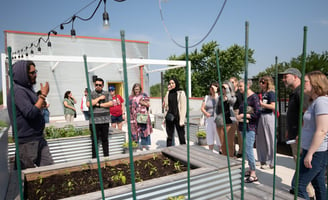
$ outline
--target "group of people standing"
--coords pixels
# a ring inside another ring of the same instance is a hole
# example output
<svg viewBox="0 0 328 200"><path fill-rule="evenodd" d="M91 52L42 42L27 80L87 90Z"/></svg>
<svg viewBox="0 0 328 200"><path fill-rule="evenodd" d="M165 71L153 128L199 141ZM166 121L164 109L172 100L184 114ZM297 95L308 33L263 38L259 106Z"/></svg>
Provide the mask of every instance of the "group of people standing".
<svg viewBox="0 0 328 200"><path fill-rule="evenodd" d="M270 169L274 168L275 127L275 90L272 77L268 76L264 76L259 79L259 84L261 91L258 95L251 89L252 83L251 79L246 81L246 88L244 80L239 80L237 86L231 87L237 82L236 78L230 78L230 84L224 80L221 89L217 83L212 83L209 88L209 95L205 96L202 104L201 109L206 119L205 124L209 149L213 149L214 143L217 134L220 140L216 142L220 151L224 155L228 155L226 150L222 119L222 105L224 106L228 144L229 156L238 155L242 154L242 140L238 140L239 146L239 151L235 151L235 136L245 139L245 152L249 167L245 174L245 183L251 183L257 181L255 159L253 149L255 142L258 160L261 164L260 169ZM295 161L297 157L297 145L299 134L299 125L300 109L302 109L303 116L302 127L300 133L302 137L301 142L300 167L298 187L298 196L308 199L316 197L316 199L327 199L327 190L325 184L325 176L328 160L328 80L325 74L319 71L315 71L308 73L304 76L304 96L303 105L301 105L301 89L300 87L302 75L296 68L290 68L282 73L285 85L293 90L289 98L287 117L287 124L286 139L290 141L296 141L290 145ZM295 191L295 173L292 183L291 194ZM244 116L246 119L246 130L243 137L242 136L244 125ZM243 99L246 92L247 107L245 110ZM222 92L223 100L223 104L221 104L220 92ZM231 106L235 112L231 111ZM238 127L237 132L235 127Z"/></svg>
<svg viewBox="0 0 328 200"><path fill-rule="evenodd" d="M104 156L108 156L108 135L109 123L112 128L116 128L122 130L123 123L126 118L124 99L118 94L116 94L116 90L114 86L109 86L108 91L103 90L104 82L100 77L95 80L95 90L90 93L92 101L93 112L96 129L97 140L101 140L104 154ZM152 132L152 128L149 113L149 98L146 93L142 92L141 84L137 83L133 85L131 94L129 97L129 102L130 120L132 136L133 141L139 144L140 149L146 149L148 150L151 143L150 135ZM74 106L76 102L75 98L72 95L71 91L66 91L64 99L64 111L66 122L72 122L76 114L76 110ZM90 103L88 100L88 90L86 87L81 102L81 109L83 112L85 119L90 121L90 129L92 133L92 122L90 118ZM93 138L91 135L93 149L92 154L92 158L96 157L94 145L95 143ZM139 114L143 114L146 118L143 122L138 119Z"/></svg>

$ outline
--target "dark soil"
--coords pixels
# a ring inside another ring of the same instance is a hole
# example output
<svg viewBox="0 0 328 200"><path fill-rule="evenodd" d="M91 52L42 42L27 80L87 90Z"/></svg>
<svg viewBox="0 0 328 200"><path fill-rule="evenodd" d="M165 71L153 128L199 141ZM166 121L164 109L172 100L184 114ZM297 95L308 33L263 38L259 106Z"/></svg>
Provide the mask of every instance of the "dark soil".
<svg viewBox="0 0 328 200"><path fill-rule="evenodd" d="M45 178L39 177L35 180L31 181L25 183L25 199L33 200L40 199L44 200L47 199L58 199L98 191L100 190L100 184L98 176L98 169L86 169L82 171L70 172L59 175L53 175ZM139 182L151 179L187 171L187 167L180 162L171 159L162 155L158 155L158 157L154 157L147 160L138 160L134 162L135 174L135 182ZM113 166L106 165L105 167L101 168L103 180L104 189L120 186L131 183L130 170L130 163L124 163ZM126 183L124 184L124 179L126 179Z"/></svg>

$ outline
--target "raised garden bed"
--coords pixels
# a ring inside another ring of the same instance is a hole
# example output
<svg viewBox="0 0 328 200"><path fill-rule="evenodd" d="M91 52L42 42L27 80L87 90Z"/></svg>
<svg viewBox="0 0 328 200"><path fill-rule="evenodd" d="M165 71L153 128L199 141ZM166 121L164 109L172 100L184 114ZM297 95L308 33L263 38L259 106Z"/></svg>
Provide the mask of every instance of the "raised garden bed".
<svg viewBox="0 0 328 200"><path fill-rule="evenodd" d="M182 145L178 146L145 152L140 152L134 153L134 157L136 169L135 168L136 191L137 199L166 199L170 197L181 196L187 196L187 185L188 177L186 171L178 173L176 167L180 166L180 169L186 170L180 164L186 164L187 159L186 152L187 145ZM78 196L67 198L71 200L76 199L101 199L101 195L97 172L92 172L96 165L95 160L83 160L74 162L24 170L22 175L25 179L25 195L31 193L28 185L26 181L34 180L36 185L32 188L36 188L46 183L45 177L47 177L58 173L68 177L77 171L86 170L84 172L88 178L85 180L77 180L69 178L64 181L59 180L53 177L50 179L55 180L55 185L63 185L65 189L54 189L54 186L48 184L46 192L37 189L31 192L42 196L33 196L26 199L57 199L52 196L47 198L48 191L55 190L57 194L61 192L68 193L72 193L79 188L84 191ZM214 198L229 194L228 173L227 169L226 158L211 152L199 146L191 146L190 151L190 163L193 169L190 171L191 193L191 199L200 199L205 196ZM107 160L102 159L102 171L107 171L104 168L111 166L115 166L112 170L114 174L107 176L103 175L104 183L104 187L117 185L119 187L105 189L106 200L131 199L132 197L131 184L119 186L125 178L127 183L130 178L127 174L128 169L124 168L128 166L129 155L128 154L110 156ZM232 171L234 187L234 191L240 190L240 171L241 163L238 161L232 161L230 167ZM165 173L158 170L163 167L165 161L158 159L164 156L170 157L171 161L173 175L168 175L168 169L164 169ZM95 187L98 191L85 194L88 191L77 185L77 182L88 182L88 187ZM158 160L161 166L157 166L154 164L149 164L150 160L154 160L154 155ZM145 165L156 166L156 171L154 167L150 167L150 171L144 172L145 174L141 171L146 171ZM137 165L142 166L142 169L137 170ZM154 179L146 180L147 175ZM117 180L110 184L112 179ZM137 183L138 179L144 180ZM96 178L91 180L92 176ZM148 161L141 161L149 159Z"/></svg>
<svg viewBox="0 0 328 200"><path fill-rule="evenodd" d="M68 168L63 168L44 172L25 174L25 199L58 199L98 191L100 187L97 165L96 163L86 163L86 164ZM187 167L180 162L182 161L176 161L158 152L154 153L135 157L134 168L135 166L135 181L140 182L151 179L170 175L182 172L187 170ZM103 183L104 189L112 188L124 185L130 184L131 182L129 159L125 157L124 159L110 160L104 160L101 164L101 168L103 179Z"/></svg>

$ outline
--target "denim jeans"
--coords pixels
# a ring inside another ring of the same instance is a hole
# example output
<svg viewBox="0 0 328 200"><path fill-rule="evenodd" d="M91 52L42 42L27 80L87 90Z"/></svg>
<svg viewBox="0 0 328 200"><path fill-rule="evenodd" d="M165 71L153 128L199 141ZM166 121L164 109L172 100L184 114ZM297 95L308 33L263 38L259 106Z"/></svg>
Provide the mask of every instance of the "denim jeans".
<svg viewBox="0 0 328 200"><path fill-rule="evenodd" d="M253 149L255 140L255 132L253 131L246 131L246 136L245 134L246 142L246 152L247 158L249 165L250 170L254 170L256 169L255 164L255 160L254 153Z"/></svg>
<svg viewBox="0 0 328 200"><path fill-rule="evenodd" d="M298 196L302 197L306 199L310 199L306 190L307 185L311 182L315 190L316 199L319 200L326 200L327 198L327 190L325 184L325 171L327 166L328 158L328 151L322 152L314 152L313 156L311 164L312 164L312 168L306 168L304 165L304 158L308 151L304 149L302 151L302 155L300 159L300 168L299 177L298 192Z"/></svg>

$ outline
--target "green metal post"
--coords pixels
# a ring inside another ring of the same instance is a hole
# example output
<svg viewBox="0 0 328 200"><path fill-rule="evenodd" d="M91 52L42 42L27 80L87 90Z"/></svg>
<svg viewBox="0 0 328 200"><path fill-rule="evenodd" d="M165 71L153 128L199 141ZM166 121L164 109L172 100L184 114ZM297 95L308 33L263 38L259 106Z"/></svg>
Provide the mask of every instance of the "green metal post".
<svg viewBox="0 0 328 200"><path fill-rule="evenodd" d="M249 43L248 37L249 27L249 23L247 20L245 23L245 63L244 82L244 106L243 113L248 113L247 112L247 93L248 75L248 41ZM241 186L241 199L244 199L244 188L245 164L245 153L243 153L242 160L242 167ZM247 119L245 114L244 114L243 121L243 130L242 134L243 140L243 152L245 152L245 148L246 144L245 138L247 129L247 122L246 124Z"/></svg>
<svg viewBox="0 0 328 200"><path fill-rule="evenodd" d="M233 192L231 176L230 159L229 155L228 142L227 136L226 125L225 115L223 114L223 118L224 130L225 140L227 155L228 170L229 174L230 190L231 196L231 200L233 200ZM218 75L218 80L221 90L222 90L221 76L220 73L219 60L218 51L219 50L215 51L217 67ZM222 109L222 113L226 113L225 112L224 109L224 105L222 92L220 92L221 105Z"/></svg>
<svg viewBox="0 0 328 200"><path fill-rule="evenodd" d="M298 190L299 175L300 161L300 155L301 139L302 133L301 135L302 125L302 118L303 108L304 90L304 80L306 64L306 44L307 32L307 28L308 27L304 26L303 44L302 63L302 69L301 88L300 99L299 116L300 116L298 120L299 120L298 135L298 149L297 154L296 171L295 176L296 174L295 185L295 189L294 200L297 200Z"/></svg>
<svg viewBox="0 0 328 200"><path fill-rule="evenodd" d="M186 100L187 106L186 104L187 110L187 147L187 153L188 173L187 171L188 177L188 199L192 199L190 197L190 137L189 114L189 77L189 64L188 44L188 37L185 37L186 47L186 98L187 96Z"/></svg>
<svg viewBox="0 0 328 200"><path fill-rule="evenodd" d="M99 156L98 145L94 120L94 115L93 110L92 101L90 93L91 92L90 88L88 71L87 60L87 56L85 55L83 55L85 71L86 78L88 91L88 98L90 106L89 105L91 119L92 121L92 127L93 137L97 159L98 172L100 184L101 191L102 197L103 200L105 199L104 191L102 174L101 169Z"/></svg>
<svg viewBox="0 0 328 200"><path fill-rule="evenodd" d="M132 191L133 195L133 199L136 200L136 196L135 179L135 174L133 157L132 138L131 124L129 123L130 121L130 110L129 105L128 103L125 103L126 109L125 108L126 112L127 116L126 115L128 128L129 149L130 163L131 179ZM126 57L125 38L125 34L123 30L120 31L121 39L122 56L123 62L124 82L124 93L126 101L127 102L128 102L129 98L128 89L128 81L127 70Z"/></svg>
<svg viewBox="0 0 328 200"><path fill-rule="evenodd" d="M275 188L276 166L276 150L277 146L276 142L277 124L277 119L278 121L277 115L278 111L277 110L278 104L277 100L278 90L278 59L276 55L275 60L275 114L274 132L275 133L274 138L274 164L273 181L273 194L272 199L274 200L275 198Z"/></svg>
<svg viewBox="0 0 328 200"><path fill-rule="evenodd" d="M16 151L15 149L16 157L16 163L17 167L18 179L19 187L20 197L22 200L24 199L22 182L21 177L21 168L19 152L19 147L17 131L16 112L15 100L14 91L13 75L12 68L12 59L11 54L12 50L11 47L9 47L7 48L8 54L9 67L10 83L10 91L12 108L13 122L13 130L15 141Z"/></svg>

